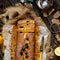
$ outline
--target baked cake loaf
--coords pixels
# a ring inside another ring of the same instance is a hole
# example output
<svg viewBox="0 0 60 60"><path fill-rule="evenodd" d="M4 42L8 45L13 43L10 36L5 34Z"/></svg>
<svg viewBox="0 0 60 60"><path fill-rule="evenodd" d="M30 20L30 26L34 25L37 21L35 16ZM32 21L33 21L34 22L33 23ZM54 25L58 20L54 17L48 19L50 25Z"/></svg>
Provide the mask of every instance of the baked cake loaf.
<svg viewBox="0 0 60 60"><path fill-rule="evenodd" d="M35 42L34 38L35 24L34 20L22 20L18 21L18 25L17 23L18 28L17 31L18 33L17 37L18 35L17 43L17 47L16 56L16 60L34 60L34 40Z"/></svg>

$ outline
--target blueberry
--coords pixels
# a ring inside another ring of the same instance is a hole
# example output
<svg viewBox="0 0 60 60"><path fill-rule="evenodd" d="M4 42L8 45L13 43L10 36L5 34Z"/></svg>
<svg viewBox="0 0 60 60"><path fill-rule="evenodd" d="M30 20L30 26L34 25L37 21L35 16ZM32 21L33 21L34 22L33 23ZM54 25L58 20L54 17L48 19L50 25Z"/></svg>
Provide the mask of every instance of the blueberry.
<svg viewBox="0 0 60 60"><path fill-rule="evenodd" d="M10 58L13 59L13 57Z"/></svg>
<svg viewBox="0 0 60 60"><path fill-rule="evenodd" d="M25 53L25 57L28 58L28 53Z"/></svg>
<svg viewBox="0 0 60 60"><path fill-rule="evenodd" d="M27 23L27 25L28 25L28 24Z"/></svg>
<svg viewBox="0 0 60 60"><path fill-rule="evenodd" d="M20 28L23 28L23 26L20 26Z"/></svg>
<svg viewBox="0 0 60 60"><path fill-rule="evenodd" d="M21 57L23 54L22 50L20 53Z"/></svg>
<svg viewBox="0 0 60 60"><path fill-rule="evenodd" d="M29 40L27 37L26 40Z"/></svg>
<svg viewBox="0 0 60 60"><path fill-rule="evenodd" d="M27 22L29 22L28 20Z"/></svg>
<svg viewBox="0 0 60 60"><path fill-rule="evenodd" d="M27 42L25 45L25 48L28 48L29 47Z"/></svg>
<svg viewBox="0 0 60 60"><path fill-rule="evenodd" d="M21 31L20 33L22 33Z"/></svg>
<svg viewBox="0 0 60 60"><path fill-rule="evenodd" d="M25 48L23 46L21 51L25 51Z"/></svg>

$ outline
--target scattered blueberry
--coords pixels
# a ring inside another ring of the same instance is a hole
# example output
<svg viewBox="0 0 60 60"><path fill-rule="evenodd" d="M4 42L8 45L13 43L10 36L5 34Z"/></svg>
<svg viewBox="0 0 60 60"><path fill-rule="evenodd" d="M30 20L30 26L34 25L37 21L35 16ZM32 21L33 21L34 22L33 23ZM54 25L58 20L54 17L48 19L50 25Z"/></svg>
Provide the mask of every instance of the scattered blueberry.
<svg viewBox="0 0 60 60"><path fill-rule="evenodd" d="M26 40L29 40L27 37Z"/></svg>
<svg viewBox="0 0 60 60"><path fill-rule="evenodd" d="M25 57L28 58L28 53L25 53Z"/></svg>
<svg viewBox="0 0 60 60"><path fill-rule="evenodd" d="M29 22L28 20L27 22Z"/></svg>
<svg viewBox="0 0 60 60"><path fill-rule="evenodd" d="M28 24L27 23L27 25L28 25Z"/></svg>
<svg viewBox="0 0 60 60"><path fill-rule="evenodd" d="M20 26L20 28L23 28L23 26Z"/></svg>
<svg viewBox="0 0 60 60"><path fill-rule="evenodd" d="M25 46L25 48L28 48L28 43L26 43Z"/></svg>
<svg viewBox="0 0 60 60"><path fill-rule="evenodd" d="M23 46L21 51L25 51L25 48Z"/></svg>
<svg viewBox="0 0 60 60"><path fill-rule="evenodd" d="M23 54L22 50L20 53L21 57Z"/></svg>

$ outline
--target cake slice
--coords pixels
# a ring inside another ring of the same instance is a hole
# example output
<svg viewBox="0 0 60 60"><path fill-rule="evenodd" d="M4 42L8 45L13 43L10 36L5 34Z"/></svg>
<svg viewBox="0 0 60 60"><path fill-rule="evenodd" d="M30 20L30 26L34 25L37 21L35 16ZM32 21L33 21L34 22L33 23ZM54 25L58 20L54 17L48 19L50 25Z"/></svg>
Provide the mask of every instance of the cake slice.
<svg viewBox="0 0 60 60"><path fill-rule="evenodd" d="M2 33L3 39L4 40L3 45L4 56L4 60L11 60L10 50L11 42L11 38L12 34L10 32L12 31L13 25L4 25Z"/></svg>
<svg viewBox="0 0 60 60"><path fill-rule="evenodd" d="M17 31L18 33L17 37L18 35L17 45L16 56L16 60L34 60L34 55L35 57L34 52L34 43L35 41L34 36L35 32L34 34L35 30L35 25L34 20L21 20L20 22L19 20L17 25L18 27Z"/></svg>

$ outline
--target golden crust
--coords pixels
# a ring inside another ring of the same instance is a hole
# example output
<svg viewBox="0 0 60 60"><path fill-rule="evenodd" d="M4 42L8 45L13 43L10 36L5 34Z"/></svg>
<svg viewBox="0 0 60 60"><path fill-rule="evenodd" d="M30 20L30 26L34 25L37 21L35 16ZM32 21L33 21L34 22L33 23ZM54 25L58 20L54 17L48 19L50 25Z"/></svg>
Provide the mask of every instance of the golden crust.
<svg viewBox="0 0 60 60"><path fill-rule="evenodd" d="M11 44L10 49L11 47L11 60L15 60L16 58L16 47L17 35L16 26L14 26L12 32Z"/></svg>
<svg viewBox="0 0 60 60"><path fill-rule="evenodd" d="M31 19L28 20L27 18L26 20L22 20L18 21L18 25L17 23L18 27L18 28L17 32L18 31L27 33L25 32L34 32L35 28L35 24L34 20L29 20Z"/></svg>

